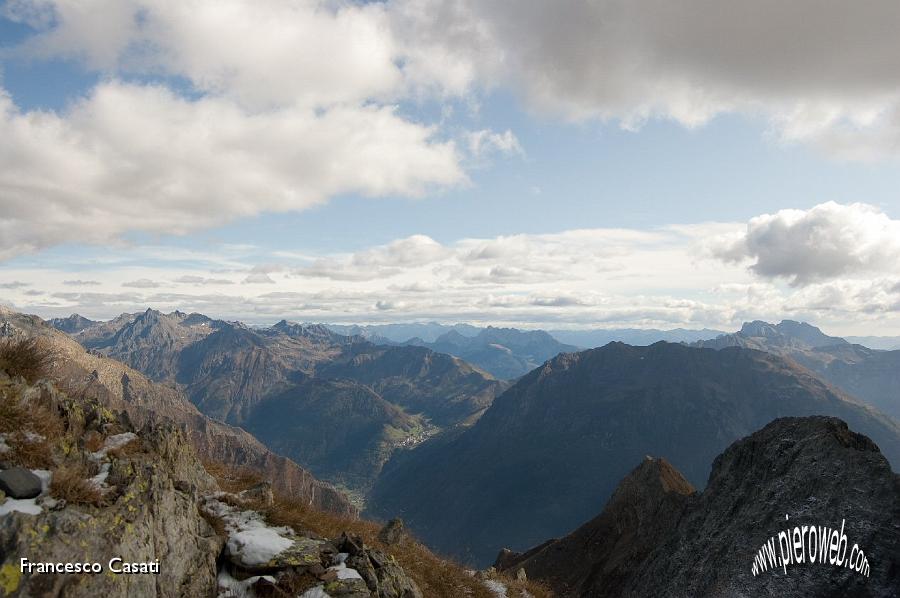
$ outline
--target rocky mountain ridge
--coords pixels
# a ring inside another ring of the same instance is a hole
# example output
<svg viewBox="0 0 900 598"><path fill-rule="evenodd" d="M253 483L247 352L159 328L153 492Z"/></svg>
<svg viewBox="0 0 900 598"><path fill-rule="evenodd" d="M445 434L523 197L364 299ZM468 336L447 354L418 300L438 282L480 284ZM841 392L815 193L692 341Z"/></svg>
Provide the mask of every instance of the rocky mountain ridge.
<svg viewBox="0 0 900 598"><path fill-rule="evenodd" d="M716 458L705 490L698 494L665 460L648 458L622 480L601 514L562 539L547 542L523 554L503 551L495 564L502 570L524 569L530 577L547 581L560 596L770 596L897 596L900 579L900 479L870 439L849 429L845 423L833 417L781 418L733 444ZM812 531L802 541L810 545L803 560L784 566L775 562L794 549L793 540L779 543L762 568L756 559L761 548L785 529L840 528L845 560L851 558L851 545L863 551L869 571L855 570L845 563L811 562L819 540Z"/></svg>
<svg viewBox="0 0 900 598"><path fill-rule="evenodd" d="M477 366L498 378L505 379L513 379L525 374L560 353L578 351L577 346L562 344L545 331L522 331L512 328L497 328L489 326L479 331L475 336L464 335L456 330L451 330L440 336L432 342L427 342L421 339L410 339L407 344L427 347L437 352L453 355Z"/></svg>
<svg viewBox="0 0 900 598"><path fill-rule="evenodd" d="M786 320L776 325L758 321L746 323L738 333L722 335L714 339L696 342L693 346L718 349L736 346L751 348L776 354L791 359L812 371L824 380L836 386L845 392L868 403L900 422L900 394L896 391L900 386L900 350L882 351L851 343L842 338L827 335L817 328L808 324Z"/></svg>
<svg viewBox="0 0 900 598"><path fill-rule="evenodd" d="M342 336L321 325L305 325L282 321L268 328L252 328L239 323L217 321L198 314L147 312L117 319L119 328L113 332L107 322L73 336L101 355L124 361L153 379L182 391L205 416L253 431L267 445L311 469L313 473L358 494L365 493L393 450L419 442L438 429L467 424L477 419L505 385L457 358L420 347L377 346L358 336ZM305 417L279 418L279 409ZM355 467L345 467L352 458Z"/></svg>
<svg viewBox="0 0 900 598"><path fill-rule="evenodd" d="M602 348L559 356L527 375L498 398L474 426L395 456L385 467L369 498L368 509L373 516L403 516L412 530L432 546L481 565L496 555L498 537L519 550L572 529L593 515L633 464L649 453L667 459L696 487L704 486L712 459L732 442L783 416L830 415L839 417L876 440L891 463L900 464L900 428L896 423L827 385L796 364L769 353L739 348L716 351L666 343L637 348L614 342Z"/></svg>

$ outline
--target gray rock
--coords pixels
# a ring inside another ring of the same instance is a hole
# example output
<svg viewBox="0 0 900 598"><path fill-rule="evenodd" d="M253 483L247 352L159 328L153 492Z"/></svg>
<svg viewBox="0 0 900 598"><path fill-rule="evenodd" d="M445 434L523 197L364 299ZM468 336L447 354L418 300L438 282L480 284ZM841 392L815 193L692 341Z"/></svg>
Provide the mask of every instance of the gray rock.
<svg viewBox="0 0 900 598"><path fill-rule="evenodd" d="M366 583L369 590L377 595L379 588L378 580L375 569L371 560L367 556L361 555L349 557L346 562L347 567L354 569L358 572Z"/></svg>
<svg viewBox="0 0 900 598"><path fill-rule="evenodd" d="M0 489L12 498L19 499L25 499L37 497L41 493L42 487L40 478L29 470L20 467L16 467L0 472Z"/></svg>
<svg viewBox="0 0 900 598"><path fill-rule="evenodd" d="M401 518L393 518L378 532L378 539L384 544L389 546L397 544L401 542L405 535L405 527Z"/></svg>
<svg viewBox="0 0 900 598"><path fill-rule="evenodd" d="M384 566L375 570L379 583L379 598L423 598L423 594L416 584L405 572L400 566L390 561Z"/></svg>

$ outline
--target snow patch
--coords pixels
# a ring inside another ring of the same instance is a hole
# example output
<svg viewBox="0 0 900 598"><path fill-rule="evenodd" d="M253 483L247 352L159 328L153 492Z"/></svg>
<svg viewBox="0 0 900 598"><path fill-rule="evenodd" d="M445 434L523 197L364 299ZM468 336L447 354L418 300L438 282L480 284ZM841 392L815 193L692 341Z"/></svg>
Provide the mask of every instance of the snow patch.
<svg viewBox="0 0 900 598"><path fill-rule="evenodd" d="M482 581L484 584L493 594L499 598L507 598L507 589L505 585L498 581L490 579L486 579Z"/></svg>
<svg viewBox="0 0 900 598"><path fill-rule="evenodd" d="M317 586L307 590L298 598L332 598L324 590L324 586Z"/></svg>
<svg viewBox="0 0 900 598"><path fill-rule="evenodd" d="M341 562L339 564L328 568L328 571L334 571L337 575L337 579L342 580L359 579L363 579L357 570L347 567L345 563Z"/></svg>
<svg viewBox="0 0 900 598"><path fill-rule="evenodd" d="M101 464L100 472L96 475L89 479L88 481L98 489L103 491L106 487L106 480L109 474L111 465L108 461Z"/></svg>
<svg viewBox="0 0 900 598"><path fill-rule="evenodd" d="M271 576L256 576L241 580L236 579L223 569L219 573L217 577L217 581L219 589L218 598L255 598L256 595L251 586L261 579L264 579L272 583L276 583L276 579Z"/></svg>
<svg viewBox="0 0 900 598"><path fill-rule="evenodd" d="M4 516L13 512L19 512L31 515L38 515L42 512L42 508L36 504L36 498L26 499L19 499L7 498L5 502L0 507L0 516Z"/></svg>
<svg viewBox="0 0 900 598"><path fill-rule="evenodd" d="M92 458L99 460L106 458L109 451L116 450L123 447L129 443L137 439L137 435L132 432L123 433L111 436L106 439L102 448L98 451L91 454Z"/></svg>
<svg viewBox="0 0 900 598"><path fill-rule="evenodd" d="M226 546L229 553L246 565L259 565L267 562L294 544L294 531L287 527L278 527L267 525L261 514L252 510L241 510L217 499L223 495L219 494L207 498L204 508L207 512L221 520L228 535Z"/></svg>
<svg viewBox="0 0 900 598"><path fill-rule="evenodd" d="M41 495L48 493L50 483L52 476L52 472L48 470L37 469L35 470L31 470L32 473L38 477L41 481L41 488L42 486Z"/></svg>
<svg viewBox="0 0 900 598"><path fill-rule="evenodd" d="M266 527L260 527L230 534L226 544L229 554L236 557L243 563L247 565L260 565L268 562L277 555L293 545L294 541L282 536L274 529Z"/></svg>

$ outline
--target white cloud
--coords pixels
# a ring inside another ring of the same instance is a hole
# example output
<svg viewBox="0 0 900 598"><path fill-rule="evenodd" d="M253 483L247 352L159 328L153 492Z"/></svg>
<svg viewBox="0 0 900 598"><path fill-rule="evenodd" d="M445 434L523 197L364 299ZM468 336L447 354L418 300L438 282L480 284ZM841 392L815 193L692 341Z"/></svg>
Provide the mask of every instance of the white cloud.
<svg viewBox="0 0 900 598"><path fill-rule="evenodd" d="M844 158L867 159L900 155L900 41L900 14L893 0L874 0L860 4L835 0L761 0L754 2L729 1L712 5L705 0L623 2L619 0L556 0L402 0L390 3L392 20L409 56L406 71L438 88L460 91L478 86L513 86L537 109L575 120L594 118L617 121L631 129L651 118L672 119L692 128L719 114L733 112L764 116L783 140L811 142Z"/></svg>
<svg viewBox="0 0 900 598"><path fill-rule="evenodd" d="M393 103L412 92L383 4L327 3L303 0L228 1L96 0L75 3L52 0L13 0L2 7L4 14L40 30L4 54L27 59L70 58L104 74L102 83L61 112L22 111L0 89L0 198L5 209L0 217L0 259L66 242L111 243L130 231L181 234L264 212L302 211L340 194L416 196L466 180L455 143L442 139L439 129L401 116ZM187 82L187 94L175 86L123 83L134 76L169 82L175 77Z"/></svg>
<svg viewBox="0 0 900 598"><path fill-rule="evenodd" d="M162 283L147 278L144 278L132 281L123 282L121 286L126 287L141 289L145 289L158 288L162 286Z"/></svg>
<svg viewBox="0 0 900 598"><path fill-rule="evenodd" d="M266 273L260 272L249 274L243 281L244 284L275 284L275 281Z"/></svg>
<svg viewBox="0 0 900 598"><path fill-rule="evenodd" d="M425 266L441 260L449 254L449 250L426 235L414 235L407 238L396 240L386 245L376 247L349 255L321 258L309 265L295 270L293 274L303 277L317 277L348 281L363 281L388 278L401 273L404 268Z"/></svg>
<svg viewBox="0 0 900 598"><path fill-rule="evenodd" d="M234 284L234 281L227 279L207 277L195 275L185 275L176 278L172 281L181 284L204 285L227 285Z"/></svg>
<svg viewBox="0 0 900 598"><path fill-rule="evenodd" d="M469 152L473 157L478 158L484 157L494 153L506 155L524 155L524 151L518 139L510 129L500 133L487 129L469 132L466 137Z"/></svg>
<svg viewBox="0 0 900 598"><path fill-rule="evenodd" d="M375 98L393 98L404 79L394 41L387 26L385 5L305 0L247 0L170 2L165 0L87 0L75 3L56 0L15 0L7 5L6 14L40 27L43 31L27 40L18 51L28 56L78 58L91 68L108 72L159 73L186 78L199 91L230 97L245 106L261 108L290 105L315 108L358 103Z"/></svg>
<svg viewBox="0 0 900 598"><path fill-rule="evenodd" d="M847 205L828 202L806 210L782 210L774 214L761 215L750 220L744 232L720 239L718 246L713 248L713 254L722 259L732 261L755 260L749 268L760 276L770 278L787 278L794 285L800 286L841 277L855 277L887 273L900 274L900 221L893 220L873 206L858 203Z"/></svg>
<svg viewBox="0 0 900 598"><path fill-rule="evenodd" d="M106 82L64 114L18 111L7 96L0 95L0 193L5 211L0 217L0 259L63 242L106 243L131 230L179 234L267 211L301 210L323 202L335 194L355 192L367 195L418 195L434 185L451 185L464 179L453 143L434 141L434 129L403 120L388 106L337 107L320 113L289 108L250 114L224 98L183 99L164 88Z"/></svg>

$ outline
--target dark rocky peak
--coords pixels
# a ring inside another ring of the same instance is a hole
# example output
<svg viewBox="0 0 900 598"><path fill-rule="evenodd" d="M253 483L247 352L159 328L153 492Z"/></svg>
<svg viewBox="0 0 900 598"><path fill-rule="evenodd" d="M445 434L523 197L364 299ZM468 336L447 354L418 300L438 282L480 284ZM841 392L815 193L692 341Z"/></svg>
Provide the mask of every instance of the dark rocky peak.
<svg viewBox="0 0 900 598"><path fill-rule="evenodd" d="M49 324L58 330L70 334L74 334L82 331L98 323L82 316L74 312L73 314L65 318L54 318L49 320Z"/></svg>
<svg viewBox="0 0 900 598"><path fill-rule="evenodd" d="M516 553L505 548L501 551L495 563L497 569L512 573L524 569L527 575L548 584L561 596L590 595L591 586L601 582L608 595L615 594L620 580L628 579L642 560L648 557L664 538L664 533L675 525L695 492L693 486L665 459L648 456L620 482L601 514L562 539L548 541L524 553Z"/></svg>
<svg viewBox="0 0 900 598"><path fill-rule="evenodd" d="M777 330L776 326L760 320L756 320L751 322L745 322L740 329L739 333L745 336L752 337L777 338L781 336L781 333Z"/></svg>
<svg viewBox="0 0 900 598"><path fill-rule="evenodd" d="M183 317L181 323L186 326L205 325L210 325L217 324L218 321L199 313L192 313Z"/></svg>
<svg viewBox="0 0 900 598"><path fill-rule="evenodd" d="M744 323L738 335L749 338L765 339L765 343L775 346L786 346L791 345L804 348L815 348L850 344L842 338L829 336L825 334L818 328L805 322L801 322L790 320L784 320L776 325L757 320L752 322Z"/></svg>
<svg viewBox="0 0 900 598"><path fill-rule="evenodd" d="M283 334L292 338L307 339L314 342L329 344L348 344L351 342L365 342L364 338L357 336L346 336L335 332L324 325L320 324L304 324L288 321L283 319L268 329L277 333Z"/></svg>
<svg viewBox="0 0 900 598"><path fill-rule="evenodd" d="M803 342L809 346L815 348L838 345L847 345L849 344L844 338L830 336L825 334L818 328L807 323L788 320L784 320L775 327L780 332L785 335Z"/></svg>
<svg viewBox="0 0 900 598"><path fill-rule="evenodd" d="M112 340L112 344L116 345L127 339L135 339L139 337L147 338L154 337L160 340L164 337L175 336L175 323L169 317L156 310L149 309L138 315L131 321L122 326L116 333Z"/></svg>
<svg viewBox="0 0 900 598"><path fill-rule="evenodd" d="M470 343L472 339L461 334L455 330L450 330L437 338L434 344L437 345L445 345L461 347ZM408 344L418 344L409 341Z"/></svg>
<svg viewBox="0 0 900 598"><path fill-rule="evenodd" d="M747 437L736 441L715 459L709 482L703 493L690 495L689 486L665 461L645 461L621 481L601 515L560 540L551 541L520 555L505 550L497 561L500 569L514 572L524 567L529 578L543 580L561 595L601 597L624 596L680 597L685 596L896 596L900 578L900 480L872 440L850 430L845 422L834 417L779 418ZM854 545L863 550L870 563L870 575L863 575L842 564L803 561L782 566L777 560L786 550L778 544L778 533L796 528L826 527L846 535L846 559ZM753 575L755 558L770 538L775 538L773 561Z"/></svg>
<svg viewBox="0 0 900 598"><path fill-rule="evenodd" d="M264 338L256 331L239 322L229 322L205 338L203 342L206 351L215 348L223 350L252 347L264 347L266 344Z"/></svg>

